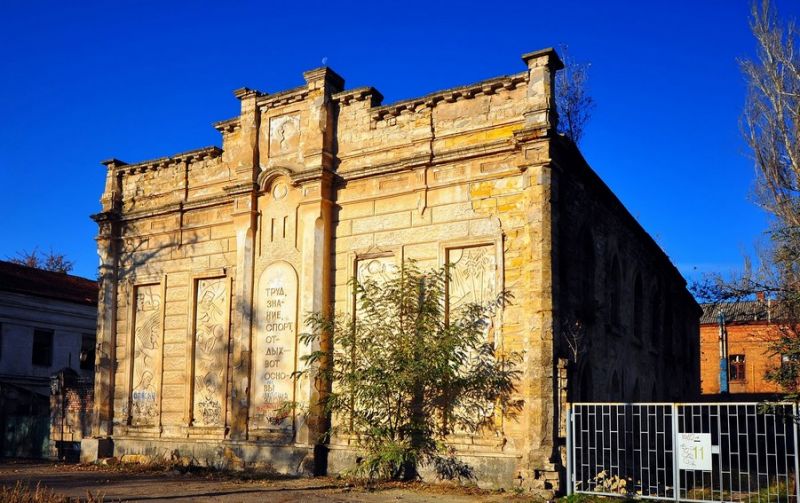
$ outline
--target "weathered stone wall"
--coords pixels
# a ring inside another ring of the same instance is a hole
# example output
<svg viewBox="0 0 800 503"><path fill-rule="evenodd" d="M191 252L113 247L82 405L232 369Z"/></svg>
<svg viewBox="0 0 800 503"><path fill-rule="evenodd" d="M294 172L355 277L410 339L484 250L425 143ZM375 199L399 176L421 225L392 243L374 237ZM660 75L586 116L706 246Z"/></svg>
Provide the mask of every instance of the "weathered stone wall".
<svg viewBox="0 0 800 503"><path fill-rule="evenodd" d="M240 116L215 124L223 139L223 149L211 148L133 165L110 159L97 246L103 261L98 337L100 348L95 394L96 436L113 435L116 453L189 456L233 466L268 464L293 473L319 470L321 449L313 449L326 427L314 383L290 378L308 348L297 344L298 329L306 312L354 312L349 278L384 274L411 258L424 267L455 266L449 290L451 309L461 302L486 300L507 288L515 297L514 303L498 315L490 335L501 351L524 351L523 377L516 393L526 406L517 418L496 417L493 429L476 436L456 435L452 442L475 464L482 481L552 490L558 485L558 361L565 353L555 336L559 313L567 311L580 289L558 280L558 254L571 252L562 242L590 212L606 215L594 231L628 256L652 254L648 267L667 278L664 292L686 295L665 258L640 228L619 229L627 214L615 199L587 189L587 204L564 205L560 189L582 183L561 175L573 168L552 162L564 146L554 135L556 117L552 89L558 58L551 50L524 55L527 71L384 106L373 87L343 91L343 80L327 68L305 73L306 85L271 95L243 88L235 92L242 105ZM346 435L337 435L329 444L328 469L334 472L355 461L355 452ZM287 400L308 404L311 413L302 416L282 406ZM627 343L620 324L607 338L609 347ZM602 373L604 363L592 352L588 357ZM628 375L649 369L645 361Z"/></svg>

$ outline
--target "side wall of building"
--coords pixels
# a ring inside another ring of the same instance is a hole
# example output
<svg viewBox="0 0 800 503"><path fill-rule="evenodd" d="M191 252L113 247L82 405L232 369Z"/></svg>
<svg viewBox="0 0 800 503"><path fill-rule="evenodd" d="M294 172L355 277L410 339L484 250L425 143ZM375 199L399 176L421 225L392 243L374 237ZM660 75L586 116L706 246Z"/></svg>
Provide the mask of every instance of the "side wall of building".
<svg viewBox="0 0 800 503"><path fill-rule="evenodd" d="M686 289L686 283L667 257L590 168L575 147L563 139L557 158L558 166L556 172L558 220L557 287L558 291L557 336L558 357L567 359L570 377L568 393L571 401L665 401L692 399L699 391L698 323L701 310Z"/></svg>

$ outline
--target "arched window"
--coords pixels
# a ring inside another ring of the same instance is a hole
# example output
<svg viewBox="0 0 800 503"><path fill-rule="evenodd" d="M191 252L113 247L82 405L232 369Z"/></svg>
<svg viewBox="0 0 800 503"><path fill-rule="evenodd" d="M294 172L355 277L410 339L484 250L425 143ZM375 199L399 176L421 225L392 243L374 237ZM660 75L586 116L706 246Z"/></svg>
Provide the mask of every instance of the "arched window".
<svg viewBox="0 0 800 503"><path fill-rule="evenodd" d="M618 327L620 323L621 297L621 279L619 261L615 255L612 259L607 282L608 296L609 321L613 327Z"/></svg>
<svg viewBox="0 0 800 503"><path fill-rule="evenodd" d="M665 299L664 318L662 336L663 345L665 356L672 356L673 350L673 339L674 335L673 324L673 315L671 301L668 294Z"/></svg>
<svg viewBox="0 0 800 503"><path fill-rule="evenodd" d="M611 378L610 389L610 400L621 400L621 386L620 381L618 375L616 371L614 371Z"/></svg>
<svg viewBox="0 0 800 503"><path fill-rule="evenodd" d="M583 367L582 374L580 381L580 386L579 393L580 401L584 402L593 401L592 384L592 380L591 369L588 364Z"/></svg>
<svg viewBox="0 0 800 503"><path fill-rule="evenodd" d="M661 312L662 308L660 288L656 285L653 290L651 301L650 334L650 342L654 348L657 348L661 337L662 325L661 327L662 319Z"/></svg>
<svg viewBox="0 0 800 503"><path fill-rule="evenodd" d="M641 274L637 273L634 283L633 314L633 329L635 340L641 340L643 331L643 301L644 303L643 294L643 288Z"/></svg>
<svg viewBox="0 0 800 503"><path fill-rule="evenodd" d="M594 242L590 229L586 227L581 234L580 247L580 253L582 266L580 282L581 310L585 313L583 318L590 321L596 309L595 292L595 282L596 268Z"/></svg>

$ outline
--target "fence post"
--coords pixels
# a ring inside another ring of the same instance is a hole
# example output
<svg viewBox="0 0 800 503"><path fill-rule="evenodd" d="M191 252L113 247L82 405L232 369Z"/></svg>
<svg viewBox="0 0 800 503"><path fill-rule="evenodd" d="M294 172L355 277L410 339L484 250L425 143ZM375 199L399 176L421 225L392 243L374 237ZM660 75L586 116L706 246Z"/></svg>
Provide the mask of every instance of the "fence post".
<svg viewBox="0 0 800 503"><path fill-rule="evenodd" d="M678 428L678 405L674 403L671 405L673 444L672 449L673 453L672 457L673 471L673 498L676 502L680 501L680 475L678 467Z"/></svg>
<svg viewBox="0 0 800 503"><path fill-rule="evenodd" d="M573 457L572 446L573 442L572 433L573 435L572 426L572 403L567 403L566 420L566 484L567 486L566 491L568 496L572 495L573 491Z"/></svg>
<svg viewBox="0 0 800 503"><path fill-rule="evenodd" d="M796 400L792 405L793 413L792 421L794 436L793 434L794 463L794 480L796 500L794 501L800 502L800 460L798 460L798 404Z"/></svg>

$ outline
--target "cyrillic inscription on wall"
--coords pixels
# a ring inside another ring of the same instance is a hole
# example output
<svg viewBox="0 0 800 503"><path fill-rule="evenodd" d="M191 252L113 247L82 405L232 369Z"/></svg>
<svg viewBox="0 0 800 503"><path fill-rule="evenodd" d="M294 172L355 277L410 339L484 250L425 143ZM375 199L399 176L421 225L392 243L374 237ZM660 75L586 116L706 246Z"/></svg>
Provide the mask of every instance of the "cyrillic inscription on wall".
<svg viewBox="0 0 800 503"><path fill-rule="evenodd" d="M253 354L254 370L254 426L258 428L290 428L292 424L291 411L287 404L294 401L294 381L291 375L295 369L295 349L297 333L297 296L298 284L297 275L293 267L285 262L277 262L268 266L259 279L257 296L255 341Z"/></svg>
<svg viewBox="0 0 800 503"><path fill-rule="evenodd" d="M131 405L130 411L132 426L151 426L156 424L158 413L161 373L161 302L162 304L160 285L136 286L135 293L135 316L133 346Z"/></svg>
<svg viewBox="0 0 800 503"><path fill-rule="evenodd" d="M225 387L224 374L228 348L226 320L227 292L225 278L197 280L195 318L194 364L193 424L199 426L222 426L224 422L223 405L225 401Z"/></svg>

